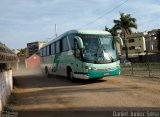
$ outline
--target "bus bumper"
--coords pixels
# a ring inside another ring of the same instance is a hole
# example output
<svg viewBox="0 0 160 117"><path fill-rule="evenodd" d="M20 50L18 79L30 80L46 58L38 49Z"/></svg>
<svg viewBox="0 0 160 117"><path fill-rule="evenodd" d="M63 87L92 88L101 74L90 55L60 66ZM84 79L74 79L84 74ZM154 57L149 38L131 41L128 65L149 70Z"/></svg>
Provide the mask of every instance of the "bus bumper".
<svg viewBox="0 0 160 117"><path fill-rule="evenodd" d="M74 73L74 77L80 79L95 79L102 78L108 76L120 75L120 67L115 68L117 69L111 70L88 70L88 72L86 73Z"/></svg>
<svg viewBox="0 0 160 117"><path fill-rule="evenodd" d="M100 78L106 77L107 76L111 76L120 75L120 67L115 68L117 69L111 70L88 70L88 73L89 79Z"/></svg>
<svg viewBox="0 0 160 117"><path fill-rule="evenodd" d="M74 78L83 79L89 79L89 75L87 73L85 74L80 74L74 73Z"/></svg>

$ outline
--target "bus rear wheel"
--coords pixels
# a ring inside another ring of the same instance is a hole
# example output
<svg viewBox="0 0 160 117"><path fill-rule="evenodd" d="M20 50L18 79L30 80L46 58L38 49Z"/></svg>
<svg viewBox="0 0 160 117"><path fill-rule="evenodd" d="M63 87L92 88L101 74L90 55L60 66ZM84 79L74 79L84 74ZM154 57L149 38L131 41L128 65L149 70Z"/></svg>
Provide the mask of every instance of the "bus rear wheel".
<svg viewBox="0 0 160 117"><path fill-rule="evenodd" d="M45 77L49 78L47 77L49 77L48 69L49 68L45 67Z"/></svg>

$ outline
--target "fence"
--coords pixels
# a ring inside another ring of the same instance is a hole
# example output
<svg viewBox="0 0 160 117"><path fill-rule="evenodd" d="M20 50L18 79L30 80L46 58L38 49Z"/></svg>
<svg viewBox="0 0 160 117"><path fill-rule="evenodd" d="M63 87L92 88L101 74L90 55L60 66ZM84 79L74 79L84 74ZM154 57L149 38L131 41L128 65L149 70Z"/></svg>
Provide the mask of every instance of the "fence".
<svg viewBox="0 0 160 117"><path fill-rule="evenodd" d="M160 78L160 63L151 63L147 62L149 63L133 63L129 65L121 64L121 71L122 75L138 76L142 77L146 77L153 78L151 77Z"/></svg>
<svg viewBox="0 0 160 117"><path fill-rule="evenodd" d="M2 112L2 108L5 104L6 105L7 100L13 88L12 74L12 70L8 70L6 71L0 71L0 112Z"/></svg>

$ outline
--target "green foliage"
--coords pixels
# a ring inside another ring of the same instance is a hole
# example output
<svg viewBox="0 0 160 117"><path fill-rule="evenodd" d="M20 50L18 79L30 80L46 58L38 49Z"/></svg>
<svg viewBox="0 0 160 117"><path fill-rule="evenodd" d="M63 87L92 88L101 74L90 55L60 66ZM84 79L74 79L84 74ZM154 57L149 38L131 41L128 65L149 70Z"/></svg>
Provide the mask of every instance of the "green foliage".
<svg viewBox="0 0 160 117"><path fill-rule="evenodd" d="M120 13L120 19L116 20L113 21L115 25L114 25L113 29L117 31L117 30L121 30L122 32L123 38L122 36L125 47L126 55L126 59L128 59L128 48L126 42L126 36L132 33L132 30L130 29L134 28L137 29L136 19L131 17L131 15L129 14Z"/></svg>
<svg viewBox="0 0 160 117"><path fill-rule="evenodd" d="M115 25L114 26L115 30L122 30L122 33L129 34L133 33L132 32L131 28L132 29L133 28L137 29L136 19L131 17L131 15L130 14L126 14L126 16L124 13L120 13L120 19L116 20L113 21Z"/></svg>
<svg viewBox="0 0 160 117"><path fill-rule="evenodd" d="M7 65L4 63L0 63L0 70L3 70L7 68Z"/></svg>
<svg viewBox="0 0 160 117"><path fill-rule="evenodd" d="M21 56L25 56L26 54L26 48L22 49L21 49L19 53L16 55Z"/></svg>
<svg viewBox="0 0 160 117"><path fill-rule="evenodd" d="M160 28L157 33L158 46L158 50L160 51Z"/></svg>
<svg viewBox="0 0 160 117"><path fill-rule="evenodd" d="M117 35L117 31L113 26L110 30L109 28L105 26L105 31L106 31L110 32L113 36L117 36L118 34Z"/></svg>

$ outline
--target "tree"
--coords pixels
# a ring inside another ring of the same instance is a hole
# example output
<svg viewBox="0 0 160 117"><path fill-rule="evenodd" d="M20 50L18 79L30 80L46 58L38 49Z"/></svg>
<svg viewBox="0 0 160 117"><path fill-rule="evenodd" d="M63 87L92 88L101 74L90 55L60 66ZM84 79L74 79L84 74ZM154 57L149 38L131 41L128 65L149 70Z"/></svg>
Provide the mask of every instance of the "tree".
<svg viewBox="0 0 160 117"><path fill-rule="evenodd" d="M158 44L158 49L160 52L160 28L157 32L157 36Z"/></svg>
<svg viewBox="0 0 160 117"><path fill-rule="evenodd" d="M22 49L20 49L20 52L16 54L19 56L26 56L26 48Z"/></svg>
<svg viewBox="0 0 160 117"><path fill-rule="evenodd" d="M113 36L117 36L118 34L117 35L117 31L113 26L110 30L109 28L105 26L105 31L106 31L110 32Z"/></svg>
<svg viewBox="0 0 160 117"><path fill-rule="evenodd" d="M129 14L120 13L120 19L116 20L113 21L115 25L114 26L113 28L116 30L121 30L122 32L122 36L125 48L126 54L126 59L128 59L128 48L126 43L126 39L127 35L131 34L132 32L131 28L132 29L133 28L137 29L136 19L131 17L131 15Z"/></svg>

